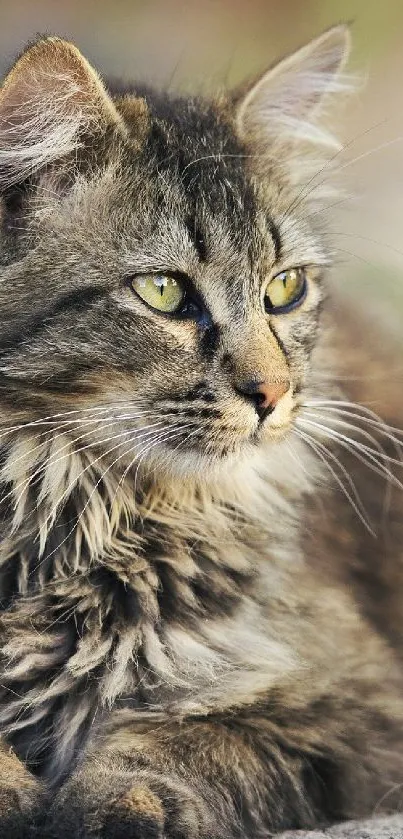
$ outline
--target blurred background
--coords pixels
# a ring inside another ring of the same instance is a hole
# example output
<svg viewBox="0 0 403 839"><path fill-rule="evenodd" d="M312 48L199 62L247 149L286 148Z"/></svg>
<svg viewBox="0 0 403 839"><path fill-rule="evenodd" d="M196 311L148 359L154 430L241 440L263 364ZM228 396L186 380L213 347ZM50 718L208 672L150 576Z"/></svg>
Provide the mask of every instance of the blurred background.
<svg viewBox="0 0 403 839"><path fill-rule="evenodd" d="M213 86L236 83L246 75L255 73L338 21L351 22L354 47L350 67L365 79L339 116L339 131L344 147L337 160L348 198L332 209L331 224L339 261L333 279L353 301L386 326L388 334L403 341L403 0L229 0L68 0L0 0L0 74L8 68L25 43L39 33L54 33L73 40L102 74L129 80L145 80L173 90L205 90Z"/></svg>

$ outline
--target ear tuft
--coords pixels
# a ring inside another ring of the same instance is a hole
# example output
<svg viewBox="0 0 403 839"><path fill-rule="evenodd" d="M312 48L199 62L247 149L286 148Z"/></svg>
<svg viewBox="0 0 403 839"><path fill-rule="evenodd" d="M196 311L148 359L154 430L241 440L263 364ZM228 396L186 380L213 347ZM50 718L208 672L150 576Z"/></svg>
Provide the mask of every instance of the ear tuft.
<svg viewBox="0 0 403 839"><path fill-rule="evenodd" d="M59 38L49 37L40 40L24 52L6 78L0 90L0 187L6 187L23 180L43 166L70 153L80 145L79 134L92 129L104 130L110 125L123 128L122 120L97 74L75 46Z"/></svg>
<svg viewBox="0 0 403 839"><path fill-rule="evenodd" d="M333 146L339 145L318 123L318 115L325 100L329 94L341 92L352 87L342 78L341 73L350 51L350 34L347 26L340 25L331 29L276 65L257 80L243 95L236 97L236 123L241 138L258 146L260 150L270 141L281 139L294 142L299 140Z"/></svg>

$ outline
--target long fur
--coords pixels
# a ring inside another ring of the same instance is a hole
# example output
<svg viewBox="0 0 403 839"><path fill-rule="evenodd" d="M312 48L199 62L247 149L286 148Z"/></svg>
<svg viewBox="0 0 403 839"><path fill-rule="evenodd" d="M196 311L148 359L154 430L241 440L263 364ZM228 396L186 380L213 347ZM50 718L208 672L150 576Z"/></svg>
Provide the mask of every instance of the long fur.
<svg viewBox="0 0 403 839"><path fill-rule="evenodd" d="M355 422L355 436L347 437L327 422L332 449L309 429L322 428L335 388L322 380L338 357L328 328L318 323L325 296L323 276L332 252L316 208L331 196L329 184L307 180L308 144L314 152L330 144L319 124L323 97L339 89L348 36L338 27L284 61L243 92L209 101L168 97L143 88L110 93L74 47L56 39L42 39L18 60L0 92L1 275L0 386L2 544L0 548L1 633L0 730L21 760L3 753L1 765L16 803L0 814L0 828L16 835L31 821L42 836L228 839L263 837L290 827L307 827L369 812L379 800L396 807L402 775L401 605L397 596L392 610L375 608L372 591L397 588L398 524L392 542L377 542L383 565L373 561L367 532L380 514L380 487L371 495L365 475L357 489L350 472L349 456L361 457L392 490L401 486L393 471L398 440L388 427L340 402L338 423ZM172 319L149 308L133 293L132 276L171 273L190 290L193 315ZM298 265L306 272L308 292L299 307L279 317L264 312L264 291L271 277ZM288 384L268 418L260 422L254 392L263 383ZM399 501L392 500L393 522L399 522ZM17 799L22 776L28 794Z"/></svg>

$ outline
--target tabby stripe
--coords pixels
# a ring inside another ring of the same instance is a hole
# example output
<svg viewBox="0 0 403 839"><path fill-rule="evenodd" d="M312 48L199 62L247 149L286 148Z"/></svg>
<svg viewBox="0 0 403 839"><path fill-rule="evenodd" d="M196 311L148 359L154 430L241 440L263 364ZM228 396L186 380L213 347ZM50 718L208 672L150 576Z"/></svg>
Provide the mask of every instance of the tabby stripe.
<svg viewBox="0 0 403 839"><path fill-rule="evenodd" d="M269 230L273 241L276 263L280 260L282 249L282 243L280 233L278 228L275 224L271 217L268 221Z"/></svg>
<svg viewBox="0 0 403 839"><path fill-rule="evenodd" d="M270 324L270 329L275 339L285 358L288 360L290 356L290 352L289 351L285 346L282 340L279 336L272 322Z"/></svg>
<svg viewBox="0 0 403 839"><path fill-rule="evenodd" d="M0 354L6 355L17 350L31 339L36 337L44 331L52 319L62 312L69 311L75 311L79 313L91 304L105 297L108 293L108 289L94 286L76 290L66 293L56 301L45 311L20 325L0 341Z"/></svg>

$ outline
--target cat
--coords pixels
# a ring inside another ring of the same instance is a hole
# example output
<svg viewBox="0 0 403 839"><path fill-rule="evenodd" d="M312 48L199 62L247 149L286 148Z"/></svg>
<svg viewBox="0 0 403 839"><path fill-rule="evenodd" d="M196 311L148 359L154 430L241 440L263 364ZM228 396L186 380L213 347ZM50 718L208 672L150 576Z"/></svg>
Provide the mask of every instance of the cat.
<svg viewBox="0 0 403 839"><path fill-rule="evenodd" d="M361 319L336 302L325 306L327 270L333 258L330 232L323 223L332 197L328 174L337 142L325 126L324 106L345 89L343 70L349 48L349 29L339 24L251 82L211 99L164 94L146 88L105 85L75 46L56 37L44 37L27 47L5 78L0 93L0 302L1 548L0 837L260 839L290 828L306 828L400 807L403 777L402 574L402 497L399 488L399 396L388 360ZM355 401L370 401L373 394L388 425ZM354 381L364 360L367 376Z"/></svg>

